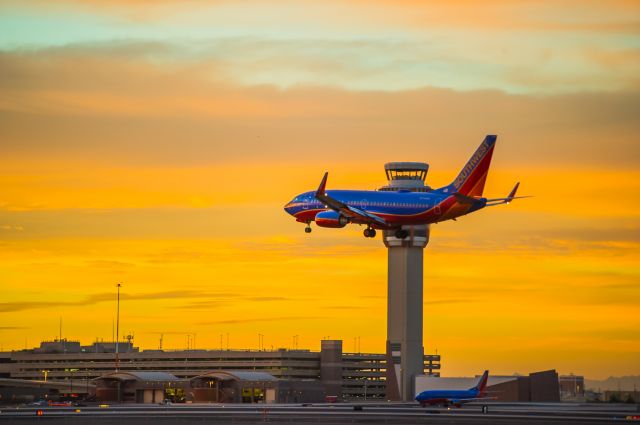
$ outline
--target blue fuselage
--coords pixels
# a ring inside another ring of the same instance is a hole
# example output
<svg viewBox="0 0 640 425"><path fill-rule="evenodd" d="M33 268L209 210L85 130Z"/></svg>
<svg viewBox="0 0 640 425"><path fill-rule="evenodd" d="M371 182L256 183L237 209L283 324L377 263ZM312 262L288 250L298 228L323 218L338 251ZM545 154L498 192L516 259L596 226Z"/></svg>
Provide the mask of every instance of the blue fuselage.
<svg viewBox="0 0 640 425"><path fill-rule="evenodd" d="M478 398L479 392L478 390L428 390L422 392L415 397L416 401L425 404L451 403L458 404L468 400L470 400Z"/></svg>
<svg viewBox="0 0 640 425"><path fill-rule="evenodd" d="M395 192L383 191L327 190L327 195L351 207L357 208L382 218L389 223L396 226L414 224L425 224L438 222L457 217L475 211L484 207L486 203L483 198L472 204L459 204L451 193L446 193L442 188L429 192L421 192L399 191ZM314 220L316 214L329 209L315 198L315 192L309 191L297 196L285 206L285 210L299 221L308 223Z"/></svg>

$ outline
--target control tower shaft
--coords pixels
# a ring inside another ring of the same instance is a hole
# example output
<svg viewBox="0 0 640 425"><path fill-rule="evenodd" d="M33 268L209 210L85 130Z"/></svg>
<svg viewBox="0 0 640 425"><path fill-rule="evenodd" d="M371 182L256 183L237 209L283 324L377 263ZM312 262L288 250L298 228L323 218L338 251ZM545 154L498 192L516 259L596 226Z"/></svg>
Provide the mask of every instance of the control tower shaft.
<svg viewBox="0 0 640 425"><path fill-rule="evenodd" d="M417 226L402 226L409 236L402 239L397 238L395 231L384 231L383 240L388 250L388 292L386 356L387 360L386 391L387 399L401 401L413 401L415 388L415 376L424 374L423 321L423 251L429 240L429 225L419 225ZM429 187L423 183L428 171L428 164L411 162L385 164L385 170L390 183L380 190L391 191L396 190L429 191Z"/></svg>

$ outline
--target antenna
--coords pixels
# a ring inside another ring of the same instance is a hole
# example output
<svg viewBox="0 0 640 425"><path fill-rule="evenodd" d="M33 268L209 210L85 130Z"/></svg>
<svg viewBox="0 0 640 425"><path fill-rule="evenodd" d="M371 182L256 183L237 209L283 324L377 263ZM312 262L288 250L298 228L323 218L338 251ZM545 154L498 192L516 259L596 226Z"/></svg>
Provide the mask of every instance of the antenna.
<svg viewBox="0 0 640 425"><path fill-rule="evenodd" d="M133 331L129 331L131 332L125 336L125 338L127 341L128 345L127 349L128 351L133 347L134 335Z"/></svg>

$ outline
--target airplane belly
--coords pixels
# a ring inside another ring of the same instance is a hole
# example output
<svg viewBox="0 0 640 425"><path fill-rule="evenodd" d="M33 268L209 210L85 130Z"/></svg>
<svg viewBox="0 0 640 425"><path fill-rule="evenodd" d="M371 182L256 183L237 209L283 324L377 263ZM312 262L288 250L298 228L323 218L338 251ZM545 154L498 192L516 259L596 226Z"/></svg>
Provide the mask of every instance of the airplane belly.
<svg viewBox="0 0 640 425"><path fill-rule="evenodd" d="M464 215L468 213L472 206L473 205L466 204L456 203L450 207L444 214L442 214L438 221L442 221L447 220L458 217Z"/></svg>

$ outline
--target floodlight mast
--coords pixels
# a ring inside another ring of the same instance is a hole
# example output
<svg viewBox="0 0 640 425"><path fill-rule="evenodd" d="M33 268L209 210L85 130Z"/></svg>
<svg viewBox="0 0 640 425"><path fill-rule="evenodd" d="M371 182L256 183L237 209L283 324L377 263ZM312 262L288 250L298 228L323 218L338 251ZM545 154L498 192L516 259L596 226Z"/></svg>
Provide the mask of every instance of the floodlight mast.
<svg viewBox="0 0 640 425"><path fill-rule="evenodd" d="M119 282L116 284L117 290L117 305L116 326L116 330L115 353L115 371L118 372L119 370L119 317L120 295L120 289L123 283Z"/></svg>
<svg viewBox="0 0 640 425"><path fill-rule="evenodd" d="M413 401L415 394L415 376L424 374L423 319L423 251L429 240L429 225L402 226L408 236L403 239L397 238L395 230L384 230L383 241L388 250L388 303L387 307L386 380L386 395L389 400L404 401ZM379 189L385 191L407 190L419 192L426 192L432 189L425 182L429 167L427 163L407 162L395 162L384 164L389 185Z"/></svg>

